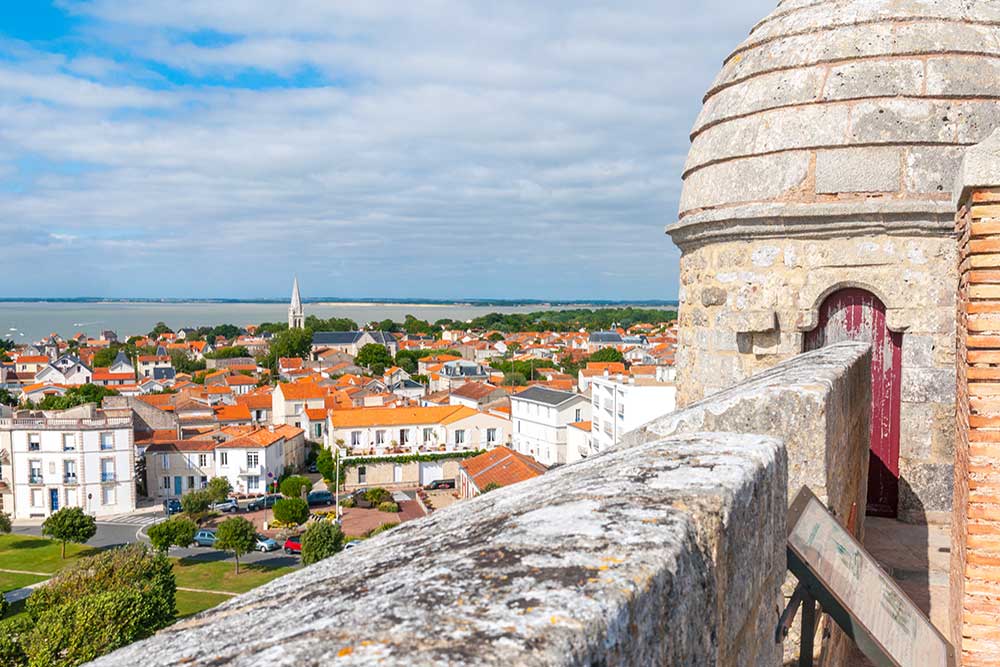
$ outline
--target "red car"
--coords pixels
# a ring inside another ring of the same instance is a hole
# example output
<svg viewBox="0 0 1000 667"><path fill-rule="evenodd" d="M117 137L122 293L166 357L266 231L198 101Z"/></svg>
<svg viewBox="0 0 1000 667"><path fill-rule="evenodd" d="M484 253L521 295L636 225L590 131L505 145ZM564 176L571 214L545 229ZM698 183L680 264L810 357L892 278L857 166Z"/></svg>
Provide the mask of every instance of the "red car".
<svg viewBox="0 0 1000 667"><path fill-rule="evenodd" d="M299 536L291 536L285 542L283 547L285 554L301 554L301 541Z"/></svg>

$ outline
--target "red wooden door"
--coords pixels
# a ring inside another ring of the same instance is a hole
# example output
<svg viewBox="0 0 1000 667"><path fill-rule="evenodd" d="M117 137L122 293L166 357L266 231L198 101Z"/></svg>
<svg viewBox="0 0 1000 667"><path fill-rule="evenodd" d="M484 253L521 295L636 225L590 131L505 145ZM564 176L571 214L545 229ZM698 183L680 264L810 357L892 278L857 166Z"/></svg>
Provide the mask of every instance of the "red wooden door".
<svg viewBox="0 0 1000 667"><path fill-rule="evenodd" d="M867 506L867 514L895 517L897 512L899 468L901 353L902 334L889 331L886 325L885 306L877 297L861 289L843 289L829 296L821 306L818 327L807 334L805 348L811 350L845 340L870 341L872 348L871 384L872 390L872 405L870 427L870 454Z"/></svg>

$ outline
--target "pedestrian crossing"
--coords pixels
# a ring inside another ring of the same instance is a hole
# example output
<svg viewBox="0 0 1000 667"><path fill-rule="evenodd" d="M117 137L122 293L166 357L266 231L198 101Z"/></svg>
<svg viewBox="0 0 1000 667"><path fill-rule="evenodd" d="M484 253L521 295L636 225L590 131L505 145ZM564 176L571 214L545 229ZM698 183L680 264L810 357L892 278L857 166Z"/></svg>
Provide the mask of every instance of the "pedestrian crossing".
<svg viewBox="0 0 1000 667"><path fill-rule="evenodd" d="M143 513L141 514L123 514L115 515L99 518L96 522L106 524L144 526L152 524L164 518L161 513Z"/></svg>

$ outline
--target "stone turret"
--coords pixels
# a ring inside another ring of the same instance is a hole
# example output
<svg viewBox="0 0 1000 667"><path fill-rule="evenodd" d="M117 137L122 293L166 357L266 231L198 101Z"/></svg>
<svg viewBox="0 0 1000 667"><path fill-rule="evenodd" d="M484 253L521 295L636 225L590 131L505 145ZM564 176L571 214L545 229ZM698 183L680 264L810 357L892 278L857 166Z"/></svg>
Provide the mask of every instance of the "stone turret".
<svg viewBox="0 0 1000 667"><path fill-rule="evenodd" d="M886 330L875 336L886 352L885 436L896 439L900 514L928 518L950 509L953 442L956 252L951 191L965 148L982 140L1000 123L1000 1L922 0L785 0L736 48L713 83L693 129L678 219L667 231L681 250L678 373L679 403L687 404L841 334L852 298L860 314L882 318Z"/></svg>
<svg viewBox="0 0 1000 667"><path fill-rule="evenodd" d="M290 304L288 314L288 325L290 329L304 328L304 309L302 304L296 276L293 281L293 286Z"/></svg>

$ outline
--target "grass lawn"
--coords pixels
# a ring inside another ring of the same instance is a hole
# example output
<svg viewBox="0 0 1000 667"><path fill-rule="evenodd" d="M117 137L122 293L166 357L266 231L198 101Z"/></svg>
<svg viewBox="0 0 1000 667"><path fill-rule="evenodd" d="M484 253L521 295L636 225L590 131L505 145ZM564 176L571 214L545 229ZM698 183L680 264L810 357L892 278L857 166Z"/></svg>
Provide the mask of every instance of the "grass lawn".
<svg viewBox="0 0 1000 667"><path fill-rule="evenodd" d="M0 536L0 569L11 569L35 572L53 573L75 561L80 556L92 555L100 551L91 547L69 543L66 550L67 556L66 560L61 560L61 546L59 542L45 538L23 535L7 534Z"/></svg>
<svg viewBox="0 0 1000 667"><path fill-rule="evenodd" d="M177 618L181 619L195 614L218 605L231 598L227 595L205 593L177 590L176 597Z"/></svg>
<svg viewBox="0 0 1000 667"><path fill-rule="evenodd" d="M288 566L280 567L268 567L254 563L240 564L240 574L235 574L233 561L208 561L185 558L174 561L174 573L177 586L240 593L248 591L278 577L293 571L298 568Z"/></svg>
<svg viewBox="0 0 1000 667"><path fill-rule="evenodd" d="M47 578L43 576L10 573L4 572L0 572L0 593L2 593L20 588L45 580Z"/></svg>

